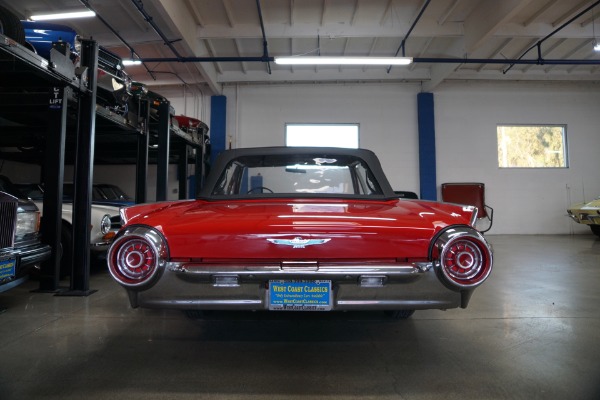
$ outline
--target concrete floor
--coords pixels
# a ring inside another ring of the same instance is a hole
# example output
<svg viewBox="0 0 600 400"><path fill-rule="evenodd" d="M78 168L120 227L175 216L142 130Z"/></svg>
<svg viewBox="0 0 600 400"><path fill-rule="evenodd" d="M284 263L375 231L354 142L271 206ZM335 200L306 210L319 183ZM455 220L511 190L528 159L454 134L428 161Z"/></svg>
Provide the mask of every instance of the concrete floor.
<svg viewBox="0 0 600 400"><path fill-rule="evenodd" d="M92 275L90 287L99 291L87 297L63 297L29 292L38 286L34 281L0 295L0 308L7 309L0 316L0 399L252 399L533 399L600 399L600 240L592 235L564 236L488 236L495 249L495 269L488 281L476 291L468 310L419 311L407 321L386 321L378 314L213 313L204 320L190 320L178 311L132 310L123 291L103 270Z"/></svg>

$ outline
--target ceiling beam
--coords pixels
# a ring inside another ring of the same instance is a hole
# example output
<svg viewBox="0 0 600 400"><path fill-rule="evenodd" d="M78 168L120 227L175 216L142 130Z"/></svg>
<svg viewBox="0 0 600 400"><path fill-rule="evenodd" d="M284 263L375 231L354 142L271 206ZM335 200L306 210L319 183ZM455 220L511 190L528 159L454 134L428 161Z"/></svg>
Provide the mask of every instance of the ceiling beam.
<svg viewBox="0 0 600 400"><path fill-rule="evenodd" d="M167 16L166 20L171 20L170 29L178 34L182 39L183 44L187 46L187 51L195 56L200 57L208 55L208 50L203 40L197 37L196 32L196 23L193 16L189 13L185 7L180 7L178 2L166 0L156 0L155 4L158 9L162 8L161 13ZM195 66L207 83L213 93L218 94L222 94L222 87L218 82L215 67L212 63L195 63Z"/></svg>
<svg viewBox="0 0 600 400"><path fill-rule="evenodd" d="M290 26L294 26L295 22L295 12L294 14L295 6L295 0L290 0L289 7L289 24Z"/></svg>
<svg viewBox="0 0 600 400"><path fill-rule="evenodd" d="M390 13L390 11L392 7L392 0L388 0L386 6L379 23L380 26L383 26L387 17Z"/></svg>
<svg viewBox="0 0 600 400"><path fill-rule="evenodd" d="M464 24L465 38L465 49L467 53L471 53L478 48L490 37L494 34L499 27L508 22L532 0L504 0L500 1L494 0L482 0L466 19Z"/></svg>
<svg viewBox="0 0 600 400"><path fill-rule="evenodd" d="M594 39L590 39L588 40L583 42L573 48L568 52L564 54L562 58L567 59L573 56L579 52L587 47L588 49L592 49L594 43ZM552 65L545 69L545 72L549 72L551 69L557 67L554 65ZM590 59L589 56L588 59Z"/></svg>
<svg viewBox="0 0 600 400"><path fill-rule="evenodd" d="M207 47L208 50L211 57L215 57L217 53L218 54L214 46L210 40L205 40L204 42ZM214 65L216 70L218 74L223 74L223 69L220 62L214 62Z"/></svg>
<svg viewBox="0 0 600 400"><path fill-rule="evenodd" d="M435 64L430 67L430 80L423 82L423 90L426 92L431 92L448 77L459 67L459 64L441 63L443 64ZM447 53L451 55L459 55L464 54L464 40L461 38L456 40L451 47L447 49Z"/></svg>
<svg viewBox="0 0 600 400"><path fill-rule="evenodd" d="M377 38L373 38L368 52L367 56L372 56L374 50L377 44ZM368 66L363 66L363 71L366 71L367 67Z"/></svg>
<svg viewBox="0 0 600 400"><path fill-rule="evenodd" d="M197 6L197 3L191 0L185 0L184 3L187 7L194 19L197 25L202 27L206 25Z"/></svg>
<svg viewBox="0 0 600 400"><path fill-rule="evenodd" d="M340 71L337 67L333 68L321 68L317 69L313 68L303 69L295 69L293 73L290 69L281 69L273 70L271 74L261 71L249 71L245 74L241 72L230 72L219 77L222 84L228 83L253 82L268 82L272 83L279 82L307 82L330 81L334 82L347 81L363 82L370 81L375 81L379 82L386 81L411 81L420 82L429 78L426 70L422 69L411 72L406 69L396 71L392 70L392 73L388 74L385 67L369 68L365 71L361 68L345 68Z"/></svg>
<svg viewBox="0 0 600 400"><path fill-rule="evenodd" d="M522 24L527 27L528 26L532 23L534 22L542 15L546 12L553 6L561 0L551 0L550 2L540 6L540 8L526 20Z"/></svg>
<svg viewBox="0 0 600 400"><path fill-rule="evenodd" d="M592 0L585 0L580 2L564 14L560 16L557 20L552 23L553 27L557 27L562 25L579 13L592 4Z"/></svg>
<svg viewBox="0 0 600 400"><path fill-rule="evenodd" d="M322 26L325 24L326 16L326 15L328 11L328 5L327 0L321 0L323 1L322 8L321 17L321 21L320 25Z"/></svg>
<svg viewBox="0 0 600 400"><path fill-rule="evenodd" d="M241 44L239 40L235 38L234 42L235 48L238 55L239 56L243 55L242 54L241 48ZM245 74L247 71L246 62L241 61L243 62L239 63L241 64L242 72Z"/></svg>
<svg viewBox="0 0 600 400"><path fill-rule="evenodd" d="M567 39L560 39L556 41L555 41L553 45L549 47L542 50L542 57L548 57L549 54L553 51L560 47L566 40ZM527 65L522 68L522 72L526 72L531 68L534 66L532 65ZM564 56L560 58L568 58Z"/></svg>
<svg viewBox="0 0 600 400"><path fill-rule="evenodd" d="M568 74L569 73L572 73L575 69L583 67L581 66L575 65L567 69ZM595 55L596 54L592 54L588 56L587 55L586 59L594 59ZM594 69L594 67L593 67L588 71L591 73L593 73Z"/></svg>
<svg viewBox="0 0 600 400"><path fill-rule="evenodd" d="M424 56L431 45L434 39L433 35L432 37L428 38L424 45L422 47L417 57L424 57ZM417 64L413 63L408 66L408 69L412 71L416 66L416 65Z"/></svg>
<svg viewBox="0 0 600 400"><path fill-rule="evenodd" d="M224 8L226 15L229 27L233 28L235 24L235 22L233 18L233 12L231 8L232 8L228 0L222 0L222 4Z"/></svg>
<svg viewBox="0 0 600 400"><path fill-rule="evenodd" d="M268 33L269 39L294 38L314 38L318 35L329 38L397 38L410 29L412 21L403 22L399 21L394 24L380 25L356 24L351 27L345 24L327 23L322 26L318 23L304 23L296 21L291 25L287 23L270 23L265 20L265 28ZM471 23L470 30L458 23L439 25L437 21L428 16L424 15L411 33L411 38L419 37L426 38L431 36L442 37L459 37L465 35L470 35L471 48L478 45L477 34L485 28L479 23L478 29ZM244 24L238 23L232 28L216 25L198 26L196 30L196 36L206 39L262 39L261 32L255 23ZM502 26L496 25L487 28L485 32L486 38L497 36L515 37L516 36L541 37L554 30L550 23L531 24L527 28L521 24L505 21ZM554 36L578 38L589 37L589 30L584 29L578 24L572 24L559 32Z"/></svg>
<svg viewBox="0 0 600 400"><path fill-rule="evenodd" d="M499 27L506 23L524 7L531 1L529 0L505 0L501 1L493 0L482 0L474 10L469 14L464 23L464 38L455 40L453 45L447 49L447 53L452 57L463 58L476 50L488 39L494 34ZM431 66L431 79L422 86L427 91L432 91L458 68L461 64L450 64L442 63Z"/></svg>
<svg viewBox="0 0 600 400"><path fill-rule="evenodd" d="M440 17L438 20L438 24L440 25L444 25L455 10L456 8L459 4L461 0L454 0L453 2Z"/></svg>
<svg viewBox="0 0 600 400"><path fill-rule="evenodd" d="M488 57L489 58L495 58L499 55L501 55L502 50L504 50L509 43L512 42L512 38L506 38L501 42L499 46L496 47L493 51ZM478 73L484 69L486 65L484 64L477 69Z"/></svg>
<svg viewBox="0 0 600 400"><path fill-rule="evenodd" d="M350 21L350 25L353 26L355 25L356 21L356 20L360 6L360 2L359 0L355 0L355 3L353 7L352 14Z"/></svg>
<svg viewBox="0 0 600 400"><path fill-rule="evenodd" d="M409 30L413 21L398 21L393 24L381 25L357 24L351 27L347 24L330 23L326 22L322 25L318 23L304 23L296 21L293 25L286 23L271 23L265 20L265 28L270 39L295 37L296 38L314 38L318 34L322 37L355 37L368 38L381 37L396 38ZM261 38L261 32L254 23L244 24L238 23L232 29L226 26L214 25L198 27L196 33L198 37L211 39L256 38ZM461 24L448 24L442 27L435 20L423 18L415 28L412 35L425 37L434 34L438 36L455 37L463 35Z"/></svg>

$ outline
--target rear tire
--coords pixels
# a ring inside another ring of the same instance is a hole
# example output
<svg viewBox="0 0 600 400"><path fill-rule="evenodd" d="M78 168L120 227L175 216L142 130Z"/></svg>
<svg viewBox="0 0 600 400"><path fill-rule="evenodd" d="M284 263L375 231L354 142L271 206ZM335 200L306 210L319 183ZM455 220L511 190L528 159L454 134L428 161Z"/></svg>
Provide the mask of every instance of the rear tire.
<svg viewBox="0 0 600 400"><path fill-rule="evenodd" d="M26 46L25 33L19 18L7 9L0 6L0 33L11 38L20 44Z"/></svg>
<svg viewBox="0 0 600 400"><path fill-rule="evenodd" d="M600 225L590 225L590 227L592 231L595 235L600 237Z"/></svg>
<svg viewBox="0 0 600 400"><path fill-rule="evenodd" d="M415 310L385 310L384 313L389 319L400 320L404 319L408 319L410 317L414 314Z"/></svg>

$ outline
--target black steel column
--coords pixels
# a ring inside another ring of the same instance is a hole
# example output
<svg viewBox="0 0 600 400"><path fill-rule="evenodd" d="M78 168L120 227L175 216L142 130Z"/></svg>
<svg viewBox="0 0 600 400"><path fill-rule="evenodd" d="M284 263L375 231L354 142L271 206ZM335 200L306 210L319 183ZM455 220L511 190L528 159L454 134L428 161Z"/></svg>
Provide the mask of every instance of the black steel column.
<svg viewBox="0 0 600 400"><path fill-rule="evenodd" d="M73 209L73 265L70 291L65 293L67 295L86 296L94 292L89 290L90 258L90 233L93 172L97 84L98 52L98 43L92 40L82 40L82 65L88 67L87 72L89 92L81 96L77 130L74 178L75 185Z"/></svg>
<svg viewBox="0 0 600 400"><path fill-rule="evenodd" d="M141 134L138 137L137 148L136 171L136 187L135 200L136 204L145 203L147 200L147 182L149 151L149 121L150 105L148 99L140 99L139 116L143 118Z"/></svg>
<svg viewBox="0 0 600 400"><path fill-rule="evenodd" d="M63 195L64 164L66 129L67 101L70 88L66 87L52 87L49 93L48 124L45 147L45 155L43 173L43 180L45 187L43 205L44 217L41 227L42 241L52 247L51 258L42 263L39 284L39 291L54 292L59 290L61 250L62 199Z"/></svg>
<svg viewBox="0 0 600 400"><path fill-rule="evenodd" d="M169 107L170 103L166 101L160 103L158 110L159 115L158 134L157 176L156 193L156 201L163 201L167 200L168 182L169 154L169 125L170 120Z"/></svg>
<svg viewBox="0 0 600 400"><path fill-rule="evenodd" d="M195 149L195 181L194 194L194 198L198 198L200 190L203 186L204 178L204 144L200 147Z"/></svg>
<svg viewBox="0 0 600 400"><path fill-rule="evenodd" d="M181 200L188 198L187 193L188 181L187 177L188 155L188 145L182 144L179 150L178 176L178 187L179 185L178 194L178 198Z"/></svg>

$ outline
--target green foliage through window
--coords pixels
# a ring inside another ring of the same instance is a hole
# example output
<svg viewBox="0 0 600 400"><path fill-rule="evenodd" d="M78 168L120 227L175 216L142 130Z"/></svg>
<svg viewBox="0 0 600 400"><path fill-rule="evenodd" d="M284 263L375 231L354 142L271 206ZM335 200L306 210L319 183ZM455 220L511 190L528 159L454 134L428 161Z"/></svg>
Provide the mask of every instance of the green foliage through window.
<svg viewBox="0 0 600 400"><path fill-rule="evenodd" d="M500 168L564 168L568 167L566 147L566 127L561 125L548 125L544 126L536 125L521 125L517 126L497 125L498 151L498 164Z"/></svg>

